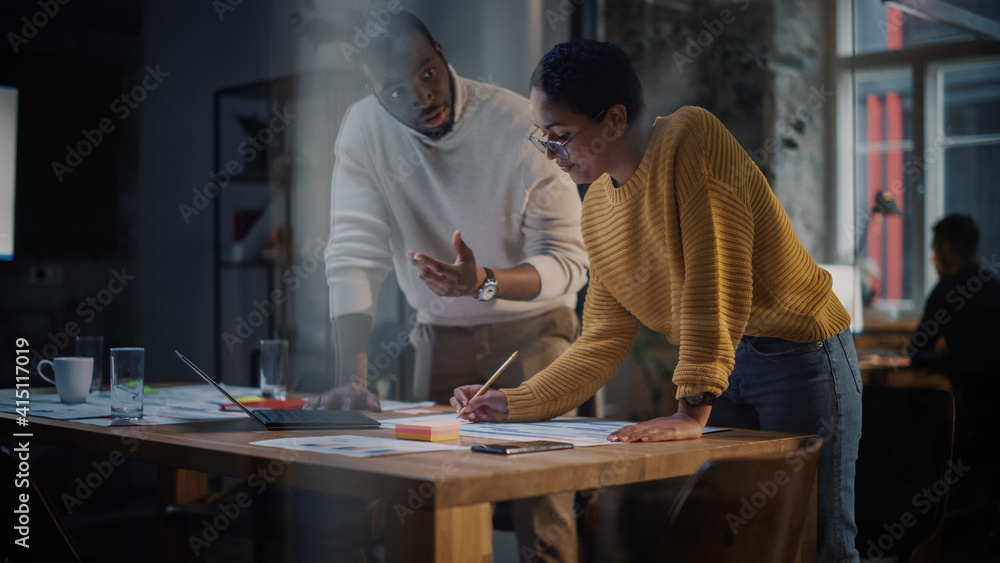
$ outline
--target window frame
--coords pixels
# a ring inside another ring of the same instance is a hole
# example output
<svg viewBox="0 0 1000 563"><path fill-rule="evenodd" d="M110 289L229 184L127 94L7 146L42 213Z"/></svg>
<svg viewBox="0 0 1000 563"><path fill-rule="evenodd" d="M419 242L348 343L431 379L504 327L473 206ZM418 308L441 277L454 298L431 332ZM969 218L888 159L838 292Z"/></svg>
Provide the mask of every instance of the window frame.
<svg viewBox="0 0 1000 563"><path fill-rule="evenodd" d="M908 306L864 309L865 320L883 320L918 319L922 313L924 300L932 288L928 281L936 279L937 275L929 258L929 218L934 219L943 215L945 198L943 158L929 159L928 151L937 141L943 98L941 72L959 65L986 64L1000 62L1000 44L978 39L967 41L910 47L876 53L854 54L854 6L859 0L837 2L835 75L837 80L836 129L836 223L845 226L836 234L835 247L837 256L851 258L858 271L857 243L863 223L858 224L855 159L857 154L855 96L856 76L907 68L911 71L913 108L912 119L912 154L921 158L922 166L913 166L909 178L913 191L912 209L914 226L912 277L909 281L912 298Z"/></svg>

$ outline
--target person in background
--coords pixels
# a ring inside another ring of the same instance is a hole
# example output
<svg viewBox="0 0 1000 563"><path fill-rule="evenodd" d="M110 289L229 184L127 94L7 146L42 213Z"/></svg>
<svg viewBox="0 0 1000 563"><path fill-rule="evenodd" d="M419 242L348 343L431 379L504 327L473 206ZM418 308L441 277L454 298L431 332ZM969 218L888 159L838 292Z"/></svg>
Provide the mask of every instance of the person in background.
<svg viewBox="0 0 1000 563"><path fill-rule="evenodd" d="M471 421L521 422L549 419L581 403L609 379L629 352L641 323L680 346L680 358L673 375L680 406L675 414L624 427L609 435L609 440L626 442L697 439L707 425L817 434L823 439L818 474L818 527L819 561L840 563L860 560L855 545L854 480L861 426L861 380L847 312L833 293L831 275L817 266L795 236L790 221L760 170L718 119L703 108L684 107L651 123L643 117L643 91L627 54L609 43L580 39L556 45L542 58L531 78L530 100L536 129L528 139L576 183L592 183L584 199L582 229L592 268L580 338L553 364L515 388L492 389L469 401L480 385L457 387L451 404Z"/></svg>
<svg viewBox="0 0 1000 563"><path fill-rule="evenodd" d="M955 483L949 499L949 506L989 512L992 532L996 534L1000 495L997 481L1000 477L996 457L989 446L993 404L1000 388L1000 370L995 349L1000 341L1000 283L996 257L981 265L978 260L979 229L971 217L963 214L950 214L935 224L932 230L932 261L940 279L928 296L920 322L911 337L907 351L912 366L943 373L951 379L956 411L954 459L972 468L967 478Z"/></svg>
<svg viewBox="0 0 1000 563"><path fill-rule="evenodd" d="M506 384L515 386L556 359L578 335L579 322L574 309L577 293L587 281L588 261L579 228L581 204L576 185L553 169L532 147L519 144L532 125L526 98L508 90L459 77L423 23L409 12L395 12L354 59L372 93L348 109L336 141L332 187L331 236L325 253L340 386L308 400L307 408L378 408L378 400L367 388L369 335L380 285L392 270L409 305L416 310L416 322L409 335L415 354L413 397L447 403L454 387L471 379L483 382L516 350L519 358L500 377ZM571 492L513 503L514 525L524 560L576 561L576 540Z"/></svg>
<svg viewBox="0 0 1000 563"><path fill-rule="evenodd" d="M932 261L939 276L939 281L928 296L920 322L912 336L907 352L913 365L945 372L957 383L964 383L965 379L982 377L988 373L997 374L996 357L992 347L1000 341L1000 283L994 270L987 266L980 265L977 258L979 230L972 218L963 214L951 214L941 219L932 229ZM942 337L945 345L944 350L937 350Z"/></svg>

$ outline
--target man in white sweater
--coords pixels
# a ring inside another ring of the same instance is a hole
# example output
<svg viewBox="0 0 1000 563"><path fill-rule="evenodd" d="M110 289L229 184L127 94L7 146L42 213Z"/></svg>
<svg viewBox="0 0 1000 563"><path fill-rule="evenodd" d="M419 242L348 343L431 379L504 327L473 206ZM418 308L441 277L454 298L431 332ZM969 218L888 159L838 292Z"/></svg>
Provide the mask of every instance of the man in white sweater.
<svg viewBox="0 0 1000 563"><path fill-rule="evenodd" d="M576 187L524 141L532 127L526 99L508 90L458 77L423 24L408 12L397 12L355 57L373 93L349 108L335 144L330 241L325 254L332 318L336 331L338 387L309 400L311 408L378 408L378 400L367 389L368 343L379 287L392 269L417 318L409 336L415 352L412 396L447 404L456 386L483 382L516 350L520 355L493 386L514 387L552 362L577 337L576 294L586 282L588 262L580 231L581 202ZM575 560L576 538L570 493L514 503L515 527L523 560Z"/></svg>

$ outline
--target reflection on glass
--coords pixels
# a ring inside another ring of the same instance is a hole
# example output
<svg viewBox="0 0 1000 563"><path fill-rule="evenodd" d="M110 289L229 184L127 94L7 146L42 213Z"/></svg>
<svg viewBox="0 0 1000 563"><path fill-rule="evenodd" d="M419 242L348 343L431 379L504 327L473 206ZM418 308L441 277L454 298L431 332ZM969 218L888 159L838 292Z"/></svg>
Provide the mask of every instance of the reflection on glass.
<svg viewBox="0 0 1000 563"><path fill-rule="evenodd" d="M930 149L944 153L943 190L943 214L962 213L970 215L980 228L980 255L987 257L987 263L1000 251L1000 224L996 219L1000 210L1000 61L958 64L943 66L940 73L943 96L939 103L943 115L944 131L938 133Z"/></svg>
<svg viewBox="0 0 1000 563"><path fill-rule="evenodd" d="M859 229L856 261L863 274L862 293L865 305L897 310L907 306L912 296L911 284L913 265L913 195L912 123L913 105L911 73L907 70L887 71L858 76L855 83L856 127L855 198Z"/></svg>
<svg viewBox="0 0 1000 563"><path fill-rule="evenodd" d="M944 97L943 101L945 130L948 136L996 134L1000 133L1000 63L987 64L963 65L957 68L942 70Z"/></svg>
<svg viewBox="0 0 1000 563"><path fill-rule="evenodd" d="M855 55L889 51L910 47L967 41L975 39L972 35L941 23L928 21L884 5L881 0L854 0L853 7ZM952 4L988 17L995 16L995 7L974 5L967 0L949 0Z"/></svg>

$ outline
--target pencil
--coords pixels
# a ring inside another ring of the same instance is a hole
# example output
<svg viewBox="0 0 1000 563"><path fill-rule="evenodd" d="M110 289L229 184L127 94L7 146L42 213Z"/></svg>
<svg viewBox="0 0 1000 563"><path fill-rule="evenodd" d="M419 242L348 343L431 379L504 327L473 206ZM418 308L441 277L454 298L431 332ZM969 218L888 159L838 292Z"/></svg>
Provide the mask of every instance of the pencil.
<svg viewBox="0 0 1000 563"><path fill-rule="evenodd" d="M508 366L517 356L519 352L514 351L511 355L476 393L470 400L470 402L479 396L489 388L489 387L495 380ZM458 418L461 418L461 415L465 413L465 408L464 405L458 414Z"/></svg>

